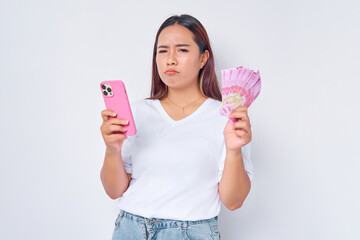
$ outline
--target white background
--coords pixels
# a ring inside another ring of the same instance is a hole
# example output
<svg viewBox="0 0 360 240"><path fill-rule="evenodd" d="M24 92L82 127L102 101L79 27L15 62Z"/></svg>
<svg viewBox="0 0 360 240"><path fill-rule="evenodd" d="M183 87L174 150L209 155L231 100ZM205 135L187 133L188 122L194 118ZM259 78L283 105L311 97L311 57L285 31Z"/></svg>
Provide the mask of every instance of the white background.
<svg viewBox="0 0 360 240"><path fill-rule="evenodd" d="M360 18L358 12L360 5L357 1L288 1L284 0L214 1L99 1L79 0L49 1L1 0L0 9L0 152L0 239L110 239L118 209L115 202L106 195L101 185L100 176L105 147L100 132L101 118L100 113L104 106L99 86L100 81L119 79L125 81L130 101L150 97L152 52L156 31L164 20L174 14L188 13L199 19L208 31L215 57L217 75L221 81L220 69L243 66L260 71L262 79L261 93L249 110L253 133L252 156L254 175L251 192L242 208L232 212L223 207L218 222L223 239L285 239L360 239L359 148L359 66Z"/></svg>

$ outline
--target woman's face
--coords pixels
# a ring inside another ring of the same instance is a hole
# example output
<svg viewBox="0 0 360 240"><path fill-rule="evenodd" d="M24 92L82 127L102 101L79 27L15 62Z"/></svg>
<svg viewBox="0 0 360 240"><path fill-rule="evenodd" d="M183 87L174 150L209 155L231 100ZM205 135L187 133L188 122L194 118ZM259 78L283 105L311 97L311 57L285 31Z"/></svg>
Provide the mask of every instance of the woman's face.
<svg viewBox="0 0 360 240"><path fill-rule="evenodd" d="M166 85L170 88L185 88L193 86L197 84L199 71L205 64L208 58L208 51L200 55L200 49L193 39L193 33L186 28L178 24L175 24L164 28L161 32L158 38L156 61L157 67L160 77L164 83Z"/></svg>

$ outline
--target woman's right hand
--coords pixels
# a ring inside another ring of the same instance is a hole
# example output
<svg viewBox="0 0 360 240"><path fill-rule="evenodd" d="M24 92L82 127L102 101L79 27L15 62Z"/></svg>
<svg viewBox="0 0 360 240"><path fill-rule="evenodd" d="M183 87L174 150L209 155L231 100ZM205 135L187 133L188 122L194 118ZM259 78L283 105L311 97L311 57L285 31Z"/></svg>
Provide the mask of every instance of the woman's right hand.
<svg viewBox="0 0 360 240"><path fill-rule="evenodd" d="M128 126L128 120L124 119L115 118L116 114L116 113L108 109L106 109L101 112L101 117L102 115L103 122L100 128L102 136L104 140L107 150L108 151L117 153L121 152L121 150L124 140L128 138L127 137L123 132L127 131L126 126L127 124Z"/></svg>

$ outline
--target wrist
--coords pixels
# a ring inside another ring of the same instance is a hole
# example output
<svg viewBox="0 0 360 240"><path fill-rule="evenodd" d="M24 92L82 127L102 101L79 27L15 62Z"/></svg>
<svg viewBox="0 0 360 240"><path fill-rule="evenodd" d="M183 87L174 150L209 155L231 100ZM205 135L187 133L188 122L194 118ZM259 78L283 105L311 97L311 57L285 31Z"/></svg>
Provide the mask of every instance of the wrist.
<svg viewBox="0 0 360 240"><path fill-rule="evenodd" d="M237 150L230 149L226 149L226 158L236 160L240 160L244 159L242 158L242 154L241 149L235 149Z"/></svg>
<svg viewBox="0 0 360 240"><path fill-rule="evenodd" d="M237 149L232 149L226 148L226 153L229 154L233 155L237 155L242 153L241 148Z"/></svg>
<svg viewBox="0 0 360 240"><path fill-rule="evenodd" d="M122 146L120 148L106 147L105 153L108 154L112 154L110 155L117 154L115 155L121 154L121 150Z"/></svg>

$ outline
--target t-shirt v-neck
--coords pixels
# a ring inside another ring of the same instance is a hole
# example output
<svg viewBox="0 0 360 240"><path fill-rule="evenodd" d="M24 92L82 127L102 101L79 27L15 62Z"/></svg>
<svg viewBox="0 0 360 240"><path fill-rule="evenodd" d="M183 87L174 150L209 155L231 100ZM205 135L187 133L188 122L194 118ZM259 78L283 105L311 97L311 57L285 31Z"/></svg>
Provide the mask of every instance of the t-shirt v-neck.
<svg viewBox="0 0 360 240"><path fill-rule="evenodd" d="M211 98L207 98L194 112L182 119L178 120L176 120L172 119L161 104L159 99L155 99L155 105L158 110L164 119L168 122L173 125L177 125L188 121L192 119L197 116L204 111L209 104L210 104L212 99Z"/></svg>

